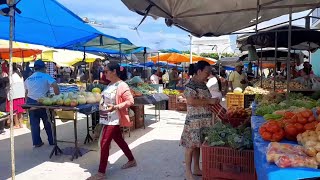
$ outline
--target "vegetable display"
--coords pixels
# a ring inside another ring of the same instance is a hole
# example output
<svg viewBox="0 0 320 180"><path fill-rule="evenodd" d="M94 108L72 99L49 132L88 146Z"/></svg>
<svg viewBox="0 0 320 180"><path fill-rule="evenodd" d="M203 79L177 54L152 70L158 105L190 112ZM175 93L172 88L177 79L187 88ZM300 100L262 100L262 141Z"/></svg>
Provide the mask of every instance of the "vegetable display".
<svg viewBox="0 0 320 180"><path fill-rule="evenodd" d="M270 93L268 90L265 90L259 87L253 87L250 86L246 87L243 93L249 95L253 95L257 94L266 95Z"/></svg>
<svg viewBox="0 0 320 180"><path fill-rule="evenodd" d="M259 132L262 138L267 141L278 142L282 140L285 136L285 134L284 130L283 130L280 122L274 121L270 121L266 123L265 123L259 128Z"/></svg>
<svg viewBox="0 0 320 180"><path fill-rule="evenodd" d="M208 143L208 145L213 146L226 146L231 147L235 149L252 149L253 143L252 145L252 141L251 128L244 125L234 128L232 126L218 122L212 128L204 130L203 135Z"/></svg>
<svg viewBox="0 0 320 180"><path fill-rule="evenodd" d="M263 79L262 82L262 88L265 89L273 89L274 87L274 80L272 79ZM304 85L299 83L300 82L291 81L289 84L290 89L306 89L308 88ZM277 90L278 89L287 89L287 83L286 81L276 80L275 85ZM257 81L254 85L254 87L260 87L261 85L261 81Z"/></svg>

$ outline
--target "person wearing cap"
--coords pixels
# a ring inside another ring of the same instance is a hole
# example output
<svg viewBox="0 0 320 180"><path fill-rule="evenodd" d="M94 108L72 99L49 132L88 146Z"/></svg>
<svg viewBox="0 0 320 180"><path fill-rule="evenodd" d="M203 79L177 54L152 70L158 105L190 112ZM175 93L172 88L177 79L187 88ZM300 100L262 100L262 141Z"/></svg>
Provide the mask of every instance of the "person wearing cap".
<svg viewBox="0 0 320 180"><path fill-rule="evenodd" d="M34 68L35 72L29 77L25 80L26 100L27 104L31 104L36 103L39 99L47 96L51 86L53 88L54 94L58 95L60 93L59 88L57 84L55 79L48 74L46 74L46 68L45 63L41 60L37 60L34 64ZM30 110L29 113L31 129L32 140L35 147L40 147L44 144L40 136L40 119L42 119L48 138L49 144L52 145L54 144L52 133L51 125L48 119L47 114L45 109L38 109L34 110Z"/></svg>
<svg viewBox="0 0 320 180"><path fill-rule="evenodd" d="M240 62L238 63L237 63L235 67L235 71L234 71L230 74L228 79L229 83L229 90L230 88L232 92L235 88L240 87L243 91L246 87L248 82L246 75L243 72L243 67L244 67L242 63Z"/></svg>

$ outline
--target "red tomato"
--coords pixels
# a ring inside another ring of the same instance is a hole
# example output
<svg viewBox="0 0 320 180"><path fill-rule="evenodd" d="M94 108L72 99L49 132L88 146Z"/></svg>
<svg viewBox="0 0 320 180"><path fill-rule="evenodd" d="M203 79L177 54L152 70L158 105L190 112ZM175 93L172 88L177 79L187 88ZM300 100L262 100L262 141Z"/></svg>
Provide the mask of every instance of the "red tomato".
<svg viewBox="0 0 320 180"><path fill-rule="evenodd" d="M308 122L312 122L316 120L314 116L313 115L308 118Z"/></svg>
<svg viewBox="0 0 320 180"><path fill-rule="evenodd" d="M272 139L272 134L269 132L266 131L262 133L261 136L264 140L269 141Z"/></svg>
<svg viewBox="0 0 320 180"><path fill-rule="evenodd" d="M302 117L297 119L297 123L303 124L303 125L307 123L308 121L306 118Z"/></svg>
<svg viewBox="0 0 320 180"><path fill-rule="evenodd" d="M285 134L283 130L281 128L280 130L272 135L272 137L271 141L273 141L278 142L282 140Z"/></svg>
<svg viewBox="0 0 320 180"><path fill-rule="evenodd" d="M295 123L294 125L298 132L301 133L304 131L304 126L303 125L299 123Z"/></svg>
<svg viewBox="0 0 320 180"><path fill-rule="evenodd" d="M291 124L287 124L284 129L286 134L290 136L294 136L294 137L300 132L296 129L295 125Z"/></svg>
<svg viewBox="0 0 320 180"><path fill-rule="evenodd" d="M298 116L296 115L295 115L290 119L295 122L298 120Z"/></svg>
<svg viewBox="0 0 320 180"><path fill-rule="evenodd" d="M304 125L304 129L307 130L315 130L316 126L315 124L311 122L312 123L308 123Z"/></svg>
<svg viewBox="0 0 320 180"><path fill-rule="evenodd" d="M288 119L292 118L295 114L291 112L287 111L286 113L285 111L284 117Z"/></svg>
<svg viewBox="0 0 320 180"><path fill-rule="evenodd" d="M310 116L308 111L306 110L307 111L302 111L301 113L302 117L307 118Z"/></svg>

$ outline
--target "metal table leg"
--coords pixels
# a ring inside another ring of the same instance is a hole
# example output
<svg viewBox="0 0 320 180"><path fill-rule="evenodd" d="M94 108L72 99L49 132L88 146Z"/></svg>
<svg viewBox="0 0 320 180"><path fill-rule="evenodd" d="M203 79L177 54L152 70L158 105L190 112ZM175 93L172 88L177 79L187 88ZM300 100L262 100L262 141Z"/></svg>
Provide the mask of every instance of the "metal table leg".
<svg viewBox="0 0 320 180"><path fill-rule="evenodd" d="M58 147L57 142L56 124L56 122L55 118L51 116L51 111L48 109L46 109L47 114L48 118L48 120L52 122L53 128L53 133L54 143L54 147L50 154L49 158L51 159L53 155L53 153L56 155L60 154L58 153L62 154L63 153L61 149Z"/></svg>
<svg viewBox="0 0 320 180"><path fill-rule="evenodd" d="M77 133L77 119L75 119L74 122L74 129L75 143L75 147L71 160L72 162L74 158L79 158L77 157L82 156L82 152L81 154L80 150L78 146Z"/></svg>
<svg viewBox="0 0 320 180"><path fill-rule="evenodd" d="M93 143L93 139L90 134L89 118L89 115L87 115L87 135L85 139L84 144L89 143L92 141ZM92 116L91 116L92 118L94 117Z"/></svg>

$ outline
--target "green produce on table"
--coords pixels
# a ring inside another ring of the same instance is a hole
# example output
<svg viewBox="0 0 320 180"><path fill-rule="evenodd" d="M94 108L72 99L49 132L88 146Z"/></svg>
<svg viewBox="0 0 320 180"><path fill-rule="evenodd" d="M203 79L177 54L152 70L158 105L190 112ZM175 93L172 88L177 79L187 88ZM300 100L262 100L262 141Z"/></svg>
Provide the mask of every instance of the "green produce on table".
<svg viewBox="0 0 320 180"><path fill-rule="evenodd" d="M263 116L267 114L271 114L275 111L277 110L281 110L281 106L280 106L277 104L271 104L267 105L263 105L258 107L255 113L256 115Z"/></svg>
<svg viewBox="0 0 320 180"><path fill-rule="evenodd" d="M283 116L284 115L274 114L266 114L263 116L265 120L277 120L282 118Z"/></svg>
<svg viewBox="0 0 320 180"><path fill-rule="evenodd" d="M251 149L252 147L252 141L251 128L244 125L242 125L234 129L231 125L227 125L220 122L218 122L211 128L207 129L203 131L203 135L208 143L208 145L213 146L227 146L236 149Z"/></svg>
<svg viewBox="0 0 320 180"><path fill-rule="evenodd" d="M168 89L164 89L163 92L164 94L169 95L180 95L180 92L177 90Z"/></svg>

